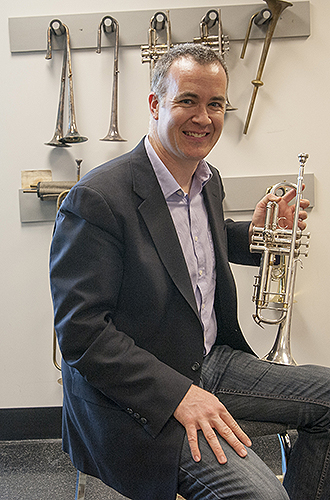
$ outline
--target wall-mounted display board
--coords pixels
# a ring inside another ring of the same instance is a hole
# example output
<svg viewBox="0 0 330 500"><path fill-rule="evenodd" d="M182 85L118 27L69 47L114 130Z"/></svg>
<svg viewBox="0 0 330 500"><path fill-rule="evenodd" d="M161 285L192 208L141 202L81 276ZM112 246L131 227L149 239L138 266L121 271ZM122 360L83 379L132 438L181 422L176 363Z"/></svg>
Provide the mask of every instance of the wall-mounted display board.
<svg viewBox="0 0 330 500"><path fill-rule="evenodd" d="M12 53L38 51L46 51L46 34L48 26L51 20L58 18L70 28L71 49L95 49L97 45L97 29L102 18L107 15L111 15L117 19L120 27L120 46L138 46L147 43L147 33L151 18L156 12L149 10L142 10L119 12L109 10L109 12L65 15L58 13L54 16L22 17L9 18L10 49ZM267 6L264 1L247 5L219 5L189 8L178 8L169 10L172 33L172 44L192 41L195 37L199 36L199 24L201 19L209 9L220 8L224 35L228 35L230 40L244 40L250 17ZM290 37L308 37L310 33L310 0L294 1L292 6L284 11L276 27L274 38ZM252 39L262 39L265 35L265 28L253 25L250 37ZM59 37L54 37L53 50L62 48L63 40ZM113 46L115 37L104 37L104 46Z"/></svg>
<svg viewBox="0 0 330 500"><path fill-rule="evenodd" d="M234 212L245 212L252 213L256 204L264 195L267 188L283 181L297 183L297 175L293 174L283 175L275 174L273 175L247 176L239 177L224 177L223 179L226 195L224 205L224 209L227 214ZM51 222L55 220L56 212L56 201L52 200L40 200L36 194L29 193L25 193L23 189L19 189L20 218L22 223L33 222ZM314 173L304 173L304 182L306 185L303 196L310 200L310 208L314 207ZM236 193L240 193L238 197Z"/></svg>

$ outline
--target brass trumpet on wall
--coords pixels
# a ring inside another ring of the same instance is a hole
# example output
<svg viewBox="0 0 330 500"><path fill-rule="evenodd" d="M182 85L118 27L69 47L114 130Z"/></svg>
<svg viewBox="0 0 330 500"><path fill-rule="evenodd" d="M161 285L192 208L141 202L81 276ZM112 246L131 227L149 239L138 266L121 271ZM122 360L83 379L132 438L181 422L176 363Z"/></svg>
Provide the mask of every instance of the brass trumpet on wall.
<svg viewBox="0 0 330 500"><path fill-rule="evenodd" d="M219 53L224 59L229 49L229 41L227 36L223 34L223 31L221 17L221 9L210 9L201 20L200 25L200 37L194 38L194 43L198 43L209 46L214 50L219 52ZM233 111L238 109L232 106L227 95L226 98L226 111ZM210 34L210 29L217 25L217 34Z"/></svg>
<svg viewBox="0 0 330 500"><path fill-rule="evenodd" d="M63 58L59 102L55 130L53 138L45 144L58 147L68 147L68 144L84 142L88 140L88 138L79 134L76 123L76 118L74 102L73 81L70 42L70 36L68 27L59 20L55 19L50 22L47 33L47 48L46 59L52 59L52 35L58 36L65 35L65 46L63 50ZM67 133L64 137L63 133L64 107L65 99L66 79L68 79L68 118L69 120Z"/></svg>
<svg viewBox="0 0 330 500"><path fill-rule="evenodd" d="M247 134L259 88L263 85L262 76L270 46L277 23L283 11L288 7L294 5L290 2L285 0L265 0L271 13L271 15L265 39L257 73L255 80L251 82L254 87L244 127L243 134ZM244 50L242 51L241 58L244 57L247 40L251 27L251 22L250 22L245 42L244 43Z"/></svg>
<svg viewBox="0 0 330 500"><path fill-rule="evenodd" d="M150 84L151 84L153 72L154 67L157 60L172 47L171 36L171 27L169 14L169 10L166 10L166 13L162 12L156 12L150 20L150 26L148 32L148 45L141 45L141 51L142 63L148 62L150 65ZM162 31L166 29L166 43L158 43L158 34Z"/></svg>
<svg viewBox="0 0 330 500"><path fill-rule="evenodd" d="M113 83L112 96L111 115L109 129L107 134L104 138L99 140L106 141L127 141L121 137L118 128L118 76L119 72L118 65L119 39L119 24L117 20L110 16L105 16L101 21L98 30L98 36L97 53L101 53L101 35L103 30L106 33L115 32L114 64L113 69Z"/></svg>
<svg viewBox="0 0 330 500"><path fill-rule="evenodd" d="M283 223L278 217L279 205L275 202L268 202L264 227L254 227L250 249L252 253L262 253L259 275L255 277L253 300L257 306L253 317L257 324L275 324L279 326L275 342L271 350L263 359L282 364L296 364L291 352L290 340L292 313L294 297L294 290L297 266L301 255L307 256L308 252L310 233L305 234L298 228L300 203L302 197L304 168L308 158L308 154L300 154L298 158L300 164L297 185L285 182L277 184L269 191L275 195L280 188L283 192L288 188L294 188L296 192L294 220L292 229L281 227Z"/></svg>

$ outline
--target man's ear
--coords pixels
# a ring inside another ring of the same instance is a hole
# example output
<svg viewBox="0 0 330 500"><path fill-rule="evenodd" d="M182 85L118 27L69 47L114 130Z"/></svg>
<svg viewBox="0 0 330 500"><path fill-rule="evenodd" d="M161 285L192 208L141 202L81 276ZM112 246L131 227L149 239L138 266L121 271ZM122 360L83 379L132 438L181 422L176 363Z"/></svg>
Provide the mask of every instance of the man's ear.
<svg viewBox="0 0 330 500"><path fill-rule="evenodd" d="M148 97L149 107L150 112L152 117L156 120L158 120L159 106L159 101L158 96L154 93L150 93Z"/></svg>

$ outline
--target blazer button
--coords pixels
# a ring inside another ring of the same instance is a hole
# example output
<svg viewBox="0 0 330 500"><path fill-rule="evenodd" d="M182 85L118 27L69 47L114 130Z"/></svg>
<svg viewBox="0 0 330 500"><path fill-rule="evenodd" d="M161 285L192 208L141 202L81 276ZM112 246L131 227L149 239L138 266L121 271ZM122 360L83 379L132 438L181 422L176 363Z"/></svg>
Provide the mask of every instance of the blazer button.
<svg viewBox="0 0 330 500"><path fill-rule="evenodd" d="M136 412L133 414L133 417L138 420L140 419L140 414Z"/></svg>
<svg viewBox="0 0 330 500"><path fill-rule="evenodd" d="M148 421L147 420L146 418L142 417L140 420L140 421L142 425L146 425Z"/></svg>
<svg viewBox="0 0 330 500"><path fill-rule="evenodd" d="M196 361L196 362L193 363L191 367L191 368L193 371L197 371L201 368L201 364L200 363Z"/></svg>

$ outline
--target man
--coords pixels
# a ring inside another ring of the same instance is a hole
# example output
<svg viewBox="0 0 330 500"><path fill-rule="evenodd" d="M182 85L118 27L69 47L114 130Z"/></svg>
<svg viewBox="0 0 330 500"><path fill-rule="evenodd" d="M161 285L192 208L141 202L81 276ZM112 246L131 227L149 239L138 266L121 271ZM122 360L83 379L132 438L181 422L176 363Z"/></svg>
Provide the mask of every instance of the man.
<svg viewBox="0 0 330 500"><path fill-rule="evenodd" d="M51 251L51 282L55 315L55 325L63 357L64 402L63 407L63 446L78 469L96 476L132 500L174 500L178 491L188 500L200 498L275 500L290 498L281 484L249 447L251 442L234 420L241 418L289 423L299 428L299 437L290 461L284 484L292 500L329 499L330 493L329 370L319 367L287 367L261 361L256 358L241 333L237 318L236 290L228 261L251 265L258 264L258 257L249 253L249 238L253 225L263 225L267 200L276 199L280 206L280 215L292 224L293 210L288 204L295 194L291 191L282 198L267 194L258 204L251 223L224 221L222 212L223 188L218 171L204 160L220 137L224 121L227 81L227 73L222 61L210 48L188 44L171 49L157 64L149 98L150 132L133 151L90 172L70 191L58 214ZM301 201L300 228L305 228L307 200Z"/></svg>

